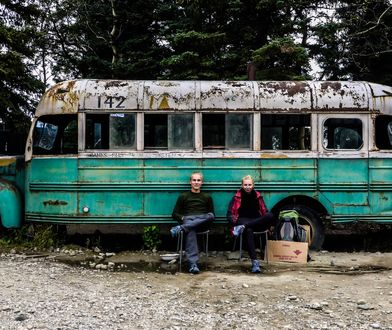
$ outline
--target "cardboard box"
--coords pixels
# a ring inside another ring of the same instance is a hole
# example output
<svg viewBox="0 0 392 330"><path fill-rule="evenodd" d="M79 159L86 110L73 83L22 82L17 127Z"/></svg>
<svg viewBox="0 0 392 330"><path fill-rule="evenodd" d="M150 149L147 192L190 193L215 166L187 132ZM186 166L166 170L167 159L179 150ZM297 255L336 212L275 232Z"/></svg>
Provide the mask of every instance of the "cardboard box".
<svg viewBox="0 0 392 330"><path fill-rule="evenodd" d="M268 262L280 262L303 263L307 263L308 247L308 243L304 242L279 241L268 240L266 254L267 252L267 258Z"/></svg>

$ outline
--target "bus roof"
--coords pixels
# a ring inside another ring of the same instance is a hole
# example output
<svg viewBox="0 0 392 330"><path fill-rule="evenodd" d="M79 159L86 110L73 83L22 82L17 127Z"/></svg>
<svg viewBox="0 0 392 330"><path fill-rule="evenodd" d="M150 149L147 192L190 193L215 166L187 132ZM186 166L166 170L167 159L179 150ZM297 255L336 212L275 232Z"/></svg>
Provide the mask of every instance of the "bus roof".
<svg viewBox="0 0 392 330"><path fill-rule="evenodd" d="M392 88L388 86L365 82L335 81L163 81L99 80L72 80L59 83L48 89L42 97L36 109L36 117L48 114L68 114L88 110L112 111L116 112L127 111L196 111L200 110L267 111L275 112L282 111L298 112L327 111L374 111L392 115Z"/></svg>

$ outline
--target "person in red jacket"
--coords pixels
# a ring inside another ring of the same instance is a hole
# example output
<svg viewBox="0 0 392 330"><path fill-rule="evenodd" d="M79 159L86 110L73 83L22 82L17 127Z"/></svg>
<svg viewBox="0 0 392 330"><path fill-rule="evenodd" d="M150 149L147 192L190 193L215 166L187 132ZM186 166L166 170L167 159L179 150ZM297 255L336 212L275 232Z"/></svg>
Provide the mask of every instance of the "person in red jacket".
<svg viewBox="0 0 392 330"><path fill-rule="evenodd" d="M246 244L247 242L248 252L252 262L251 271L254 273L260 273L260 263L257 259L254 238L254 231L263 231L268 230L273 226L275 222L273 214L269 212L260 193L254 189L254 180L249 174L242 179L241 189L236 192L229 205L227 213L227 218L229 222L233 227L232 232L235 237L244 233Z"/></svg>

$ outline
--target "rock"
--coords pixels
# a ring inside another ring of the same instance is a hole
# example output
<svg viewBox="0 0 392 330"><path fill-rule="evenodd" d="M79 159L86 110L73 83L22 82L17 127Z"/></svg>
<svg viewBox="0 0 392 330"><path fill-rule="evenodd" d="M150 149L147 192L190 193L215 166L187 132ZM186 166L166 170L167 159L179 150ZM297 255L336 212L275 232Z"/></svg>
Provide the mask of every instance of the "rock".
<svg viewBox="0 0 392 330"><path fill-rule="evenodd" d="M375 308L366 304L361 304L357 306L358 309L365 310L372 310Z"/></svg>
<svg viewBox="0 0 392 330"><path fill-rule="evenodd" d="M248 284L244 283L242 285L243 288L247 288L250 286Z"/></svg>
<svg viewBox="0 0 392 330"><path fill-rule="evenodd" d="M372 323L371 325L370 323L370 327L374 329L380 329L381 327L379 323Z"/></svg>
<svg viewBox="0 0 392 330"><path fill-rule="evenodd" d="M311 303L306 305L306 307L311 309L318 310L322 310L323 308L321 304L317 302L313 302Z"/></svg>
<svg viewBox="0 0 392 330"><path fill-rule="evenodd" d="M16 316L15 319L17 321L23 321L29 318L24 314L20 314Z"/></svg>

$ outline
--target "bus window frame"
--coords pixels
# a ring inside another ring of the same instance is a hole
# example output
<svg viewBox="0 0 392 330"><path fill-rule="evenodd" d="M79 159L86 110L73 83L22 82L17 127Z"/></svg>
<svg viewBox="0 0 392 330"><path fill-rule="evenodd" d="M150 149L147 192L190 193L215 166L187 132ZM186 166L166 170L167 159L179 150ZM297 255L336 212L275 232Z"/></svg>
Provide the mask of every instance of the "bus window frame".
<svg viewBox="0 0 392 330"><path fill-rule="evenodd" d="M318 140L318 144L319 152L323 154L326 153L343 153L348 154L352 153L358 155L358 153L368 152L369 140L369 114L361 113L345 113L341 114L335 113L330 113L326 114L318 114L318 125L317 130L319 133ZM325 121L329 119L359 119L362 124L362 143L360 148L356 149L343 149L329 148L325 147L323 141L324 137L323 130Z"/></svg>

